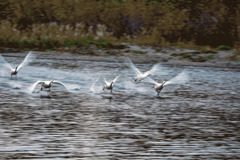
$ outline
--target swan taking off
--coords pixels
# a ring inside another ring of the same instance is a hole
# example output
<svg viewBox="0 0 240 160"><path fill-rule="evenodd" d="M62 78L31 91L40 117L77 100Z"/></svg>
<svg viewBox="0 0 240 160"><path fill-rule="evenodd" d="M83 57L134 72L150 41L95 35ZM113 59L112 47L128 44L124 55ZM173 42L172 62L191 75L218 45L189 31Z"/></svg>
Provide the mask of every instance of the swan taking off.
<svg viewBox="0 0 240 160"><path fill-rule="evenodd" d="M118 75L115 79L110 82L109 81L108 83L104 77L104 83L105 81L104 85L103 90L106 89L111 90L111 94L112 92L113 87L113 83L115 83L115 82L119 77L121 75Z"/></svg>
<svg viewBox="0 0 240 160"><path fill-rule="evenodd" d="M12 78L12 74L13 75L17 76L17 74L20 68L22 68L24 66L28 65L35 56L32 54L32 51L30 51L21 64L20 63L17 67L13 68L9 63L5 61L3 57L0 55L0 61L2 61L6 67L10 69L11 76Z"/></svg>
<svg viewBox="0 0 240 160"><path fill-rule="evenodd" d="M164 85L166 82L167 81L163 81L163 83L155 83L154 89L156 90L157 94L158 95L159 95L164 86Z"/></svg>
<svg viewBox="0 0 240 160"><path fill-rule="evenodd" d="M41 87L40 89L42 92L43 88L48 88L50 92L50 89L52 85L53 84L57 84L62 86L67 90L66 86L61 82L52 80L50 81L37 81L36 84L35 82L31 88L31 92L33 92L33 91L38 84L41 84Z"/></svg>
<svg viewBox="0 0 240 160"><path fill-rule="evenodd" d="M177 75L173 78L168 81L163 81L163 83L158 83L152 79L151 78L151 82L155 84L154 88L157 93L157 95L159 95L164 86L170 84L181 84L185 83L188 79L188 74L184 71L183 71Z"/></svg>
<svg viewBox="0 0 240 160"><path fill-rule="evenodd" d="M136 75L135 80L136 82L140 81L144 79L155 72L156 72L157 68L158 68L158 64L155 65L151 68L152 69L144 73L141 73L136 67L133 63L130 58L127 57L127 59L130 63L131 68L132 68Z"/></svg>

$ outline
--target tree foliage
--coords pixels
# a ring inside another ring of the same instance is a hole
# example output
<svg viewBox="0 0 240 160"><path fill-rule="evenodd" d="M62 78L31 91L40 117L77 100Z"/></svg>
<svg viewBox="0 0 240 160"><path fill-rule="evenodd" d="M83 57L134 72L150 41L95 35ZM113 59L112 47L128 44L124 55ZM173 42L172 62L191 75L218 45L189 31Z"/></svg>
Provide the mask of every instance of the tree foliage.
<svg viewBox="0 0 240 160"><path fill-rule="evenodd" d="M49 1L39 0L0 0L0 23L7 21L11 23L11 27L18 30L22 33L32 30L38 25L56 23L61 29L61 26L69 26L74 31L81 22L81 34L85 32L85 34L91 33L96 34L100 24L106 27L105 31L110 33L115 37L119 39L127 36L133 39L140 38L144 39L148 37L152 38L152 43L161 45L163 40L172 43L179 41L192 41L199 45L212 45L210 46L227 45L232 46L240 44L240 4L235 0L147 0L70 0L66 1L62 0L53 0ZM42 29L42 34L51 34L45 32ZM30 32L33 34L40 34L38 33ZM1 35L0 39L5 39Z"/></svg>

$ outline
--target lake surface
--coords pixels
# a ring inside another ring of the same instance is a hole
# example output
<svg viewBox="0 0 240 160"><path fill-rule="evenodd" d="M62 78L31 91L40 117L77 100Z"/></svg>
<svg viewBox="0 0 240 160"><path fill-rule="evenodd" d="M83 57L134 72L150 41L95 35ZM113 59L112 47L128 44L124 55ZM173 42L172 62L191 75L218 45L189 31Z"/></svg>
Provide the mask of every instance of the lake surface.
<svg viewBox="0 0 240 160"><path fill-rule="evenodd" d="M169 80L183 71L188 75L184 83L174 83L165 86L159 97L154 90L154 85L146 81L138 83L133 82L134 74L130 68L123 63L117 61L113 62L69 60L37 58L30 64L19 71L17 78L10 78L9 70L0 65L0 159L44 159L48 160L71 159L172 159L178 160L183 159L240 159L240 73L239 69L180 66L159 65L157 73L150 77L157 81ZM46 90L40 91L39 84L31 94L32 85L39 80L53 80L64 82L68 90L54 85L50 93ZM108 90L102 90L103 82L103 76L110 81L121 74L113 89L113 94ZM9 57L4 58L14 67L22 61L23 57ZM135 64L140 71L148 71L154 64Z"/></svg>

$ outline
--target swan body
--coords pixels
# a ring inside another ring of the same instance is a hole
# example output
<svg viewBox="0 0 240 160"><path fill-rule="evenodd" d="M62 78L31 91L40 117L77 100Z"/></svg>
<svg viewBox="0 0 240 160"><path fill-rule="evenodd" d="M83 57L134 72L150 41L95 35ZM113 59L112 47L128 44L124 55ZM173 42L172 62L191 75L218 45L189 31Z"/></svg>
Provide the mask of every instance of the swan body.
<svg viewBox="0 0 240 160"><path fill-rule="evenodd" d="M161 91L164 87L164 85L166 82L167 81L163 81L163 83L155 83L154 89L156 90L157 94L158 95L159 95Z"/></svg>
<svg viewBox="0 0 240 160"><path fill-rule="evenodd" d="M41 84L41 89L39 90L43 90L43 88L49 88L49 92L50 91L51 85L53 82L53 80L50 81L40 82Z"/></svg>
<svg viewBox="0 0 240 160"><path fill-rule="evenodd" d="M11 72L11 78L12 76L13 75L17 76L18 71L18 67L17 66L14 70L13 67L10 72Z"/></svg>
<svg viewBox="0 0 240 160"><path fill-rule="evenodd" d="M189 78L188 79L188 75L185 70L183 71L171 79L167 81L163 81L162 83L158 83L152 79L151 78L151 83L154 83L155 84L154 88L157 93L157 95L159 95L161 91L164 87L165 85L174 84L182 84L187 82Z"/></svg>
<svg viewBox="0 0 240 160"><path fill-rule="evenodd" d="M104 84L103 90L106 89L111 90L111 94L112 92L113 87L113 83L115 83L115 82L119 77L121 75L119 75L110 82L106 81L105 77L104 79L105 83Z"/></svg>
<svg viewBox="0 0 240 160"><path fill-rule="evenodd" d="M143 74L139 72L139 74L137 74L137 77L135 79L136 82L140 81L145 78L151 75L149 72L146 72Z"/></svg>
<svg viewBox="0 0 240 160"><path fill-rule="evenodd" d="M154 65L149 71L142 73L138 70L131 60L130 58L127 58L130 63L130 67L132 68L136 75L135 79L134 77L135 82L138 82L153 74L153 73L157 71L158 67L158 64Z"/></svg>
<svg viewBox="0 0 240 160"><path fill-rule="evenodd" d="M31 93L33 91L35 87L39 84L41 84L41 87L40 89L42 92L43 88L48 88L50 92L50 89L52 85L53 84L57 84L62 86L66 89L67 89L66 86L61 82L52 80L50 81L38 81L35 83L34 84L32 88L32 89Z"/></svg>
<svg viewBox="0 0 240 160"><path fill-rule="evenodd" d="M23 63L19 64L16 68L14 68L7 62L6 62L2 56L0 56L0 60L3 62L6 67L10 69L11 78L13 75L17 76L17 74L20 68L21 68L29 63L30 63L30 62L34 57L34 56L31 51L30 51L23 61L21 62Z"/></svg>

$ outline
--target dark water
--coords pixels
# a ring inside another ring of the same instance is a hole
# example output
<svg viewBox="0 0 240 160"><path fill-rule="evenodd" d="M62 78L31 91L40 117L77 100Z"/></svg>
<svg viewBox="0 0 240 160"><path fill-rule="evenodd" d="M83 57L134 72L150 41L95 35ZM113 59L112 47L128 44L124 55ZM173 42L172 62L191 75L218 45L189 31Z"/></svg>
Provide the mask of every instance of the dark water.
<svg viewBox="0 0 240 160"><path fill-rule="evenodd" d="M161 97L157 97L152 84L145 82L136 84L131 81L133 74L124 64L116 62L101 62L69 60L38 59L18 72L18 78L10 79L9 72L0 65L0 159L110 159L216 159L240 159L240 72L236 69L184 67L161 66L158 74L151 77L160 82L170 79L182 71L186 71L189 77L187 82L183 84L173 84L166 86L162 92ZM67 87L67 91L60 87L53 87L51 92L43 91L39 92L39 86L30 94L30 87L38 80L50 80L52 79L63 82ZM121 73L122 77L117 82L112 94L107 91L102 91L102 82L99 80L94 91L89 91L92 85L102 74L110 80ZM21 62L23 58L11 57L4 58L13 65ZM144 72L150 68L152 64L135 64Z"/></svg>

